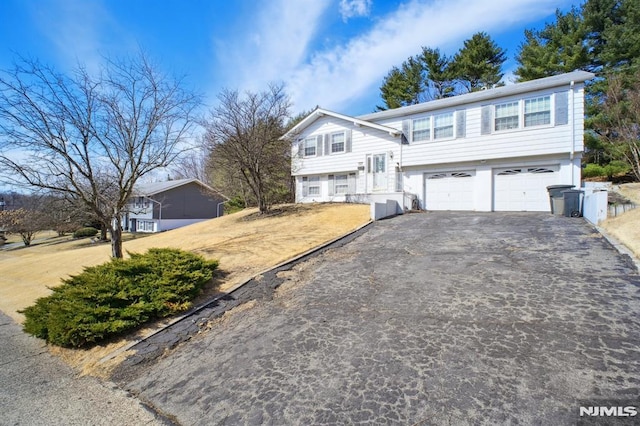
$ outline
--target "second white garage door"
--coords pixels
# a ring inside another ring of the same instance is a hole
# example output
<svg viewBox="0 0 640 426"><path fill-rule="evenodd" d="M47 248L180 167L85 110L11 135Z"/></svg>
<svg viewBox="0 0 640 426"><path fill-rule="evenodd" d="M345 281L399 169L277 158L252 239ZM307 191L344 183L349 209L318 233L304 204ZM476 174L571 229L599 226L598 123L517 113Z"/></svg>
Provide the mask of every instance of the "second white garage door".
<svg viewBox="0 0 640 426"><path fill-rule="evenodd" d="M429 173L425 175L426 198L425 203L426 210L474 210L474 189L475 171L457 171L453 172Z"/></svg>
<svg viewBox="0 0 640 426"><path fill-rule="evenodd" d="M559 183L559 166L549 165L550 166L528 167L515 167L499 169L494 170L494 189L493 193L494 205L493 211L550 211L550 206L548 194L546 187L552 185Z"/></svg>

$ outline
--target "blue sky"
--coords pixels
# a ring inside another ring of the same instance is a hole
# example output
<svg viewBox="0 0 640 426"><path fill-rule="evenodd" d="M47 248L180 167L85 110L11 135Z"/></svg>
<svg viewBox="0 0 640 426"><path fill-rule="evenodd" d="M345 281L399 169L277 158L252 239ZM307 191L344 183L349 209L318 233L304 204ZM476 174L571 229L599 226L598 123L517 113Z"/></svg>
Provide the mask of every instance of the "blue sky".
<svg viewBox="0 0 640 426"><path fill-rule="evenodd" d="M317 106L351 115L370 113L380 104L379 87L389 69L420 51L422 46L437 47L446 54L453 55L474 32L488 32L506 50L509 58L504 68L508 79L516 65L513 59L525 28L541 28L545 22L552 21L555 9L567 10L578 1L558 0L409 0L405 1L373 0L43 0L0 0L0 69L10 68L16 54L37 58L63 71L71 70L78 61L95 70L105 56L120 56L136 53L141 47L167 71L186 76L191 88L203 94L209 107L215 105L217 94L224 88L255 91L263 89L271 82L283 82L293 102L292 114Z"/></svg>

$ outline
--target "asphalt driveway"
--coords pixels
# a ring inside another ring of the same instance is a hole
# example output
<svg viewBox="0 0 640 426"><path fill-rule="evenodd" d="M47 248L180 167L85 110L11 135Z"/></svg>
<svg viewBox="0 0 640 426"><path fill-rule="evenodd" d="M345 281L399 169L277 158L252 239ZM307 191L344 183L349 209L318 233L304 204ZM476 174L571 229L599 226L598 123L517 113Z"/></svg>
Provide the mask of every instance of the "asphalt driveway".
<svg viewBox="0 0 640 426"><path fill-rule="evenodd" d="M640 393L640 279L630 259L619 254L594 228L582 220L541 214L509 213L441 213L407 215L375 223L368 231L345 246L327 252L282 275L287 279L271 300L260 300L209 324L203 332L151 364L131 370L123 385L143 400L182 424L443 424L576 424L579 406L606 400L613 404L637 404Z"/></svg>

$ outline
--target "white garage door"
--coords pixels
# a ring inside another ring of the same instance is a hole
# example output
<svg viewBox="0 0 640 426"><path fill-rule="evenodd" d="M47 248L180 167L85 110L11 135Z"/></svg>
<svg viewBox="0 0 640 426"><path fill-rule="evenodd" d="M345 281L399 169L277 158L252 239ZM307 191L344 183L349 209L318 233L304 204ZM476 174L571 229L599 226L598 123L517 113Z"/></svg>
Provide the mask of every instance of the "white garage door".
<svg viewBox="0 0 640 426"><path fill-rule="evenodd" d="M529 167L514 167L494 170L494 189L493 193L494 201L494 211L550 211L550 206L548 194L546 187L552 185L559 183L559 166L549 165L551 166Z"/></svg>
<svg viewBox="0 0 640 426"><path fill-rule="evenodd" d="M426 175L425 179L426 195L425 206L427 210L474 210L474 189L475 171L458 171L456 172L430 173Z"/></svg>

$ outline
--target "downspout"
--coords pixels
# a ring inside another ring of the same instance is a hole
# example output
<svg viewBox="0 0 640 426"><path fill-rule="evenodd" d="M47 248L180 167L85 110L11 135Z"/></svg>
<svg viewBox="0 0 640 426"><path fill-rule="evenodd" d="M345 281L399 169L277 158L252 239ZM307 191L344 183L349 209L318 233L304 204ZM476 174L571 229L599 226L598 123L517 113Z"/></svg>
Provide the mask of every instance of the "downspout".
<svg viewBox="0 0 640 426"><path fill-rule="evenodd" d="M570 154L571 176L571 184L578 186L575 182L575 169L574 165L575 155L575 116L574 93L574 89L575 83L573 80L570 82L569 101L569 110L571 118L570 120L571 130L570 130L572 145Z"/></svg>

